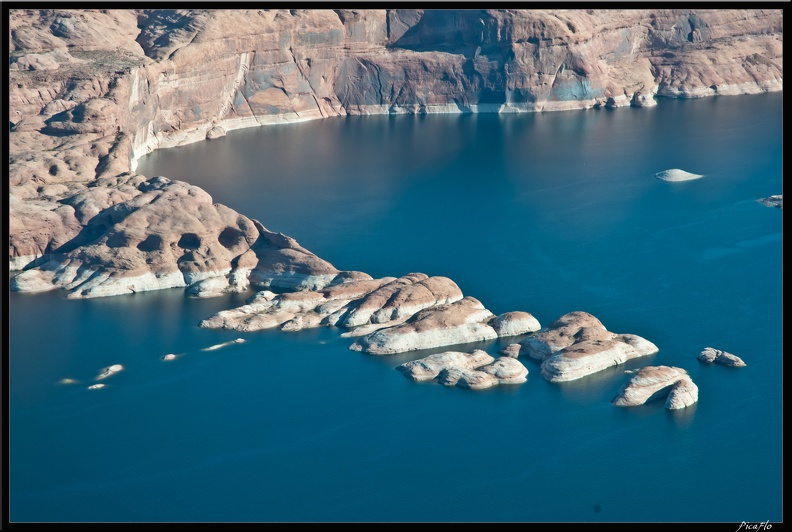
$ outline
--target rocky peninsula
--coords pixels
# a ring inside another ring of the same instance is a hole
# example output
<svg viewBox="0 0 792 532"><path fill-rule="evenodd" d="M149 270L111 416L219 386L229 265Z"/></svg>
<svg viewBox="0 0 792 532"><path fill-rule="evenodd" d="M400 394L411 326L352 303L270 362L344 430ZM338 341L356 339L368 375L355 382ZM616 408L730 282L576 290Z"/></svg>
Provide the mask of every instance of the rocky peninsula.
<svg viewBox="0 0 792 532"><path fill-rule="evenodd" d="M363 272L339 270L285 235L269 231L262 223L215 202L206 192L188 183L136 174L136 160L151 151L219 137L234 129L344 115L413 113L524 112L655 105L657 97L692 98L783 90L783 10L741 9L519 10L328 9L278 10L132 9L10 9L9 14L9 269L24 270L13 278L10 289L27 293L63 288L69 298L94 298L181 286L199 298L257 289L246 305L208 317L200 326L250 331L277 326L286 331L319 326L343 327L355 340L350 349L381 355L533 333L488 376L506 375L520 352L542 359L542 376L551 381L571 380L634 357L657 352L655 345L637 336L609 332L591 314L570 313L542 332L530 312L517 311L495 316L478 299L463 294L452 280L418 273L375 279ZM446 368L445 383L484 382L488 379Z"/></svg>

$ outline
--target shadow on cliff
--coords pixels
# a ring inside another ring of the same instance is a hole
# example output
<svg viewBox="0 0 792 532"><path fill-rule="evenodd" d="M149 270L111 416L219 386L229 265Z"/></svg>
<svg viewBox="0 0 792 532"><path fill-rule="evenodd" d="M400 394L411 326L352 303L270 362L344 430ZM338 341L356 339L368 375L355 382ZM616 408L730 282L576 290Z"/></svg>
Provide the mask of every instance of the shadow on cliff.
<svg viewBox="0 0 792 532"><path fill-rule="evenodd" d="M506 101L505 65L515 58L510 39L510 18L499 20L486 10L426 10L418 20L390 45L391 48L400 48L418 52L438 52L464 56L465 60L462 66L464 92L466 97L453 99L457 106L464 111L472 112L471 105L491 104L500 105Z"/></svg>

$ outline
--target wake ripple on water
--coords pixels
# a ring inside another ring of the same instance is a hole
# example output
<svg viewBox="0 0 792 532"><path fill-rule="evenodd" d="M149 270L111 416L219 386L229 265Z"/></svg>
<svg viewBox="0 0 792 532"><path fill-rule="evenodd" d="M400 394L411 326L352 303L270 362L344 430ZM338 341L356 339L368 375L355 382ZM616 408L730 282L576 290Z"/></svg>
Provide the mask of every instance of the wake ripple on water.
<svg viewBox="0 0 792 532"><path fill-rule="evenodd" d="M773 233L771 234L762 236L757 238L749 239L738 242L735 246L726 248L722 247L707 248L702 253L700 257L702 261L717 259L731 255L750 251L754 248L782 241L782 233Z"/></svg>

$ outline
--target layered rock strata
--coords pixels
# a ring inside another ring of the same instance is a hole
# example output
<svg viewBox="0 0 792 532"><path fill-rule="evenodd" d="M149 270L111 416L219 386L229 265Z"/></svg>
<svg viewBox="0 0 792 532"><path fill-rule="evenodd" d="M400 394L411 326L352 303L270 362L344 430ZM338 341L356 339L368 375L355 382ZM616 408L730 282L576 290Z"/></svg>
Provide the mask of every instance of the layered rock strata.
<svg viewBox="0 0 792 532"><path fill-rule="evenodd" d="M125 10L11 9L9 13L9 207L9 253L11 269L43 269L16 284L16 289L38 291L47 283L70 290L70 297L92 297L174 286L194 286L195 295L209 296L251 285L313 290L334 281L333 266L315 264L312 256L294 252L281 272L278 265L286 252L277 251L268 270L266 257L257 255L258 269L229 264L229 252L214 246L192 251L197 260L174 269L170 259L149 267L136 265L138 250L120 243L109 255L86 249L81 257L65 256L95 242L83 239L93 217L137 196L136 158L153 150L217 137L237 128L350 114L458 112L507 112L655 104L654 96L691 97L782 90L782 10L474 10L370 9L249 10L159 9ZM285 236L270 235L268 245L280 249L297 249ZM74 268L104 279L83 289ZM174 211L171 216L193 226L190 211ZM78 196L90 192L92 208L78 208ZM156 238L155 231L139 236Z"/></svg>
<svg viewBox="0 0 792 532"><path fill-rule="evenodd" d="M666 366L648 366L637 371L631 379L624 384L612 401L615 406L638 406L657 399L665 399L665 408L672 410L686 408L698 401L698 388L684 369Z"/></svg>
<svg viewBox="0 0 792 532"><path fill-rule="evenodd" d="M529 336L520 342L522 347L520 353L542 361L541 368L542 376L552 382L562 382L578 379L624 362L631 359L656 353L658 349L654 344L639 336L631 334L619 334L608 331L597 318L586 312L576 311L564 315L545 328Z"/></svg>
<svg viewBox="0 0 792 532"><path fill-rule="evenodd" d="M745 362L739 357L730 353L709 347L707 347L698 355L697 359L702 362L709 364L715 363L732 367L742 367L746 366Z"/></svg>

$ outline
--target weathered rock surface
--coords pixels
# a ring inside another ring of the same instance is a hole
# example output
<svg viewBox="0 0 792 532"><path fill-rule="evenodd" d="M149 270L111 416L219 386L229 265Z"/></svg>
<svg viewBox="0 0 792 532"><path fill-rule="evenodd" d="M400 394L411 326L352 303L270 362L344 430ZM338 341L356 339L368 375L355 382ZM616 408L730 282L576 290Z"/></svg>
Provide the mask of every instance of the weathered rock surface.
<svg viewBox="0 0 792 532"><path fill-rule="evenodd" d="M689 376L684 376L673 385L665 402L665 409L674 410L685 408L691 406L698 401L698 387Z"/></svg>
<svg viewBox="0 0 792 532"><path fill-rule="evenodd" d="M522 349L521 354L525 354L538 360L543 360L564 348L570 346L578 340L576 336L582 329L594 329L606 331L604 325L595 317L587 312L575 311L562 316L548 326L520 342Z"/></svg>
<svg viewBox="0 0 792 532"><path fill-rule="evenodd" d="M406 319L423 309L441 304L452 303L461 299L463 295L456 283L445 277L431 277L421 273L413 273L381 286L365 296L338 321L337 325L350 328L371 324L383 324Z"/></svg>
<svg viewBox="0 0 792 532"><path fill-rule="evenodd" d="M388 277L375 280L360 272L344 272L335 277L329 286L321 289L276 295L268 291L258 292L241 307L220 312L200 323L203 328L222 328L249 331L277 327L290 331L319 326L337 326L353 329L342 336L360 336L404 321L420 310L461 299L462 293L453 281L444 277L430 277L422 273L412 273L399 278Z"/></svg>
<svg viewBox="0 0 792 532"><path fill-rule="evenodd" d="M287 332L322 326L335 326L351 329L340 336L359 338L349 349L375 354L388 354L460 344L496 338L501 333L510 336L538 328L538 323L528 312L512 312L496 317L474 298L463 296L457 285L447 277L430 277L422 273L412 273L399 278L374 279L358 272L344 272L348 274L357 273L358 277L339 278L323 289L276 294L267 290L259 291L238 308L220 311L199 323L202 328L223 328L247 332L278 327Z"/></svg>
<svg viewBox="0 0 792 532"><path fill-rule="evenodd" d="M523 340L521 352L542 361L542 376L553 383L574 380L619 364L631 359L656 353L658 349L654 344L643 338L632 334L618 334L608 331L596 317L584 312L577 311L566 314L545 328Z"/></svg>
<svg viewBox="0 0 792 532"><path fill-rule="evenodd" d="M538 331L541 327L537 319L531 314L527 312L517 311L511 311L497 316L493 322L492 325L499 337L503 337L516 336Z"/></svg>
<svg viewBox="0 0 792 532"><path fill-rule="evenodd" d="M674 409L684 408L693 404L698 400L698 389L684 369L666 366L648 366L641 369L626 383L622 387L612 401L615 406L633 406L642 405L649 401L662 398L666 399L665 408Z"/></svg>
<svg viewBox="0 0 792 532"><path fill-rule="evenodd" d="M395 368L414 381L424 381L436 379L438 383L448 386L456 386L473 389L483 389L499 384L515 384L525 382L528 372L527 368L514 358L500 358L496 359L481 350L475 350L470 353L452 351L434 354L420 359L402 364Z"/></svg>
<svg viewBox="0 0 792 532"><path fill-rule="evenodd" d="M328 263L300 247L293 239L268 231L259 223L213 201L205 191L186 183L159 177L144 181L132 178L110 187L92 187L64 200L64 207L75 221L87 220L78 233L55 249L40 249L51 258L40 266L23 271L12 279L11 290L33 292L62 287L69 292L68 297L95 297L174 287L186 287L210 278L222 278L213 289L217 292L248 289L248 278L260 284L290 288L302 286L324 286L341 273Z"/></svg>
<svg viewBox="0 0 792 532"><path fill-rule="evenodd" d="M404 363L395 368L407 377L415 381L425 381L435 379L439 375L442 370L451 368L466 369L474 369L491 363L495 361L494 357L481 350L475 350L470 353L455 351L449 351L430 355L420 359Z"/></svg>
<svg viewBox="0 0 792 532"><path fill-rule="evenodd" d="M510 384L525 382L527 380L528 370L524 365L515 358L505 357L501 357L490 364L477 368L483 372L491 375L495 377L499 383Z"/></svg>
<svg viewBox="0 0 792 532"><path fill-rule="evenodd" d="M697 357L699 361L710 364L715 363L727 366L736 367L744 367L746 365L742 359L730 353L709 347L706 347Z"/></svg>
<svg viewBox="0 0 792 532"><path fill-rule="evenodd" d="M498 379L494 376L483 371L475 370L471 370L452 367L443 369L437 377L437 382L445 386L455 386L477 390L489 388L498 384Z"/></svg>
<svg viewBox="0 0 792 532"><path fill-rule="evenodd" d="M672 182L688 181L701 178L704 175L694 174L678 169L670 169L668 170L662 171L655 174L655 178L663 181Z"/></svg>
<svg viewBox="0 0 792 532"><path fill-rule="evenodd" d="M393 279L393 278L376 279L366 278L357 279L330 286L321 291L305 291L281 294L276 294L268 290L259 291L248 299L245 305L232 309L221 311L201 322L200 326L204 328L220 328L237 330L246 332L290 325L285 329L294 331L307 327L316 327L322 325L331 325L329 318L337 312L341 312L353 301L360 298Z"/></svg>
<svg viewBox="0 0 792 532"><path fill-rule="evenodd" d="M759 199L758 201L769 207L776 207L782 209L783 207L783 198L781 194L777 195L774 195L767 197Z"/></svg>
<svg viewBox="0 0 792 532"><path fill-rule="evenodd" d="M469 343L497 338L497 333L489 324L495 316L476 299L468 296L451 304L439 305L419 311L401 325L385 328L362 337L350 346L351 350L360 351L371 354L381 355Z"/></svg>
<svg viewBox="0 0 792 532"><path fill-rule="evenodd" d="M91 211L75 216L59 202L88 188L110 187L106 200L118 202L116 186L105 180L135 169L136 158L152 150L221 136L227 131L244 127L349 114L453 112L506 112L654 104L654 95L689 97L782 90L782 10L409 10L275 10L57 9L9 11L10 207L10 258L13 269L41 264L88 223ZM332 280L332 270L319 281L316 275L288 268L273 277L265 264L262 275L251 271L250 283L304 289ZM221 283L213 281L195 289L200 296L223 293ZM175 281L160 282L146 281L148 288L172 286ZM242 289L241 278L228 284L231 290ZM162 277L173 273L171 269L153 273Z"/></svg>
<svg viewBox="0 0 792 532"><path fill-rule="evenodd" d="M521 345L518 343L514 343L506 346L499 350L498 352L501 356L513 358L518 358L521 350Z"/></svg>

